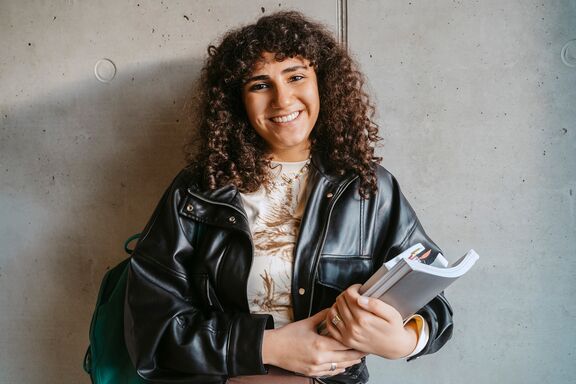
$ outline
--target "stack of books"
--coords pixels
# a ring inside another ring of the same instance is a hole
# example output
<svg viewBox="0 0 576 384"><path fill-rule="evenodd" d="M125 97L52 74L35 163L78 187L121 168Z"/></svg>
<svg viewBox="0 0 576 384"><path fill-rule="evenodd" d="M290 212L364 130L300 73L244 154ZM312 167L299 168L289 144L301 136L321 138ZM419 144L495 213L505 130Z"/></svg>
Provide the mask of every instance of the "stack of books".
<svg viewBox="0 0 576 384"><path fill-rule="evenodd" d="M382 265L360 288L358 292L364 296L377 298L392 306L406 319L423 307L457 279L467 273L479 258L478 254L472 249L450 266L442 254L437 254L433 262L427 265L426 259L430 257L430 250L426 250L422 244L418 243ZM322 323L318 328L320 334L327 334L326 324Z"/></svg>

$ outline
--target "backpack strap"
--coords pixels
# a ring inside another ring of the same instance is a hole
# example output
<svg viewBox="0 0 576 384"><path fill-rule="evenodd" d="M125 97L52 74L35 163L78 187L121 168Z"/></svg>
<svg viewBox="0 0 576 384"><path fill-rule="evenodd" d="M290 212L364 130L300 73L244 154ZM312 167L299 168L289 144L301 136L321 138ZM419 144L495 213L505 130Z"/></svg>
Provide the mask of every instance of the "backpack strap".
<svg viewBox="0 0 576 384"><path fill-rule="evenodd" d="M124 249L127 254L129 254L129 255L133 253L134 249L131 249L128 247L129 245L132 241L140 238L142 234L140 233L138 233L131 236L125 241L124 245Z"/></svg>

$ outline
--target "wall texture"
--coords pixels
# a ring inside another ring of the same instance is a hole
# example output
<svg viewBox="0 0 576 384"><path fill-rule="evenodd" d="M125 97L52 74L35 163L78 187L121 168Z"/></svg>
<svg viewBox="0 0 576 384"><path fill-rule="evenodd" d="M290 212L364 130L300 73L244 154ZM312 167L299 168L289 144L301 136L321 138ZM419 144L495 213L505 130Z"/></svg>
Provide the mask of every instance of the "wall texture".
<svg viewBox="0 0 576 384"><path fill-rule="evenodd" d="M446 292L455 310L455 338L439 353L409 363L370 358L373 383L493 383L566 383L576 381L576 332L571 325L576 315L576 261L572 255L576 244L576 108L576 44L563 46L576 38L576 1L376 1L356 0L348 2L347 24L349 45L367 76L369 90L376 100L384 145L380 150L386 167L396 175L428 231L452 261L473 246L483 257L473 272ZM81 369L90 319L100 280L106 269L121 260L123 239L141 230L165 187L183 164L181 146L187 135L184 103L199 72L207 45L229 28L278 9L297 8L338 30L337 0L307 1L90 1L0 1L0 383L90 383Z"/></svg>

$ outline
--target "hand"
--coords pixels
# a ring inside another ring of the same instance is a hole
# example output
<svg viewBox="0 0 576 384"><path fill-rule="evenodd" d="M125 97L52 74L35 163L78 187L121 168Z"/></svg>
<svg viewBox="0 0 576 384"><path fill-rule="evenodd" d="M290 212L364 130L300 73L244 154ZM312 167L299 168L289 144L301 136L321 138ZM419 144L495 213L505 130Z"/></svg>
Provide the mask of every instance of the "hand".
<svg viewBox="0 0 576 384"><path fill-rule="evenodd" d="M262 349L262 359L264 364L271 364L290 371L313 377L330 376L342 373L348 367L360 363L360 358L367 354L351 349L330 337L318 335L316 328L321 321L327 317L328 308L309 318L295 322L278 329L265 331ZM332 362L336 364L336 369L331 371Z"/></svg>
<svg viewBox="0 0 576 384"><path fill-rule="evenodd" d="M338 296L336 302L330 309L326 321L329 333L336 340L350 348L368 353L372 353L390 359L397 359L409 355L416 346L418 337L416 327L410 322L404 327L402 317L395 308L376 298L369 298L361 296L358 291L360 284L354 284ZM336 314L341 321L336 321L336 326L333 321Z"/></svg>

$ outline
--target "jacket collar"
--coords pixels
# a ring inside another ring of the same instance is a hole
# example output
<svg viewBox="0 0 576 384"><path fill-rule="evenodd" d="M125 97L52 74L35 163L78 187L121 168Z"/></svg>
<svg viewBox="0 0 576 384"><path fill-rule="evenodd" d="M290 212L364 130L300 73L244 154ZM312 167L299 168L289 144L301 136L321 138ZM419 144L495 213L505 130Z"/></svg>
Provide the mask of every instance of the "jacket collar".
<svg viewBox="0 0 576 384"><path fill-rule="evenodd" d="M294 264L292 280L292 296L295 320L300 320L311 315L316 266L322 242L324 238L330 214L335 201L339 195L354 179L356 175L348 174L340 177L329 174L326 170L325 164L319 156L313 156L304 193L307 201L294 251ZM201 191L194 187L188 188L188 194L180 209L182 214L200 222L231 229L241 230L251 239L250 228L239 191L236 187L229 185L213 191Z"/></svg>
<svg viewBox="0 0 576 384"><path fill-rule="evenodd" d="M235 207L240 210L245 214L240 193L236 186L232 185L227 185L212 191L208 190L203 190L195 183L188 189L190 193L199 196L208 201L233 205ZM309 178L309 183L315 184L320 179L324 179L328 182L337 186L343 184L353 176L349 174L341 176L330 174L326 167L325 160L318 153L313 153L311 160L311 164Z"/></svg>

